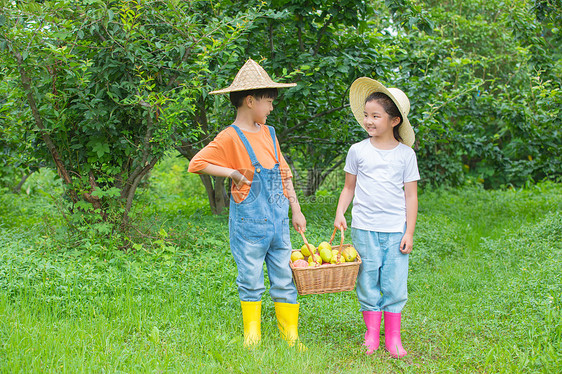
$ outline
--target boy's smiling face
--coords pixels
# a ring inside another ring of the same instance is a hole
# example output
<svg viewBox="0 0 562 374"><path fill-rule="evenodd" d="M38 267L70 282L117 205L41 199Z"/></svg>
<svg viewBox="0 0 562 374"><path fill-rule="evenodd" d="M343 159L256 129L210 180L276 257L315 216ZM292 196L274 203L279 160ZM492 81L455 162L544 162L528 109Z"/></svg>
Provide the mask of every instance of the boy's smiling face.
<svg viewBox="0 0 562 374"><path fill-rule="evenodd" d="M275 99L265 97L258 99L252 96L248 96L248 105L252 112L254 122L264 125L266 123L267 117L273 109L273 100Z"/></svg>

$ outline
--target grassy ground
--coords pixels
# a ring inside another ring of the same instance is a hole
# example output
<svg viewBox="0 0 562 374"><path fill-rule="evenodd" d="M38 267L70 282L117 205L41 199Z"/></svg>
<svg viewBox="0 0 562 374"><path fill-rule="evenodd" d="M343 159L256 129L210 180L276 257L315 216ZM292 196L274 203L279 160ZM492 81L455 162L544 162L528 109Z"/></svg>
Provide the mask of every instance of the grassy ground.
<svg viewBox="0 0 562 374"><path fill-rule="evenodd" d="M202 188L194 177L185 175L185 166L170 159L153 173L153 180L139 199L139 216L153 227L152 245L138 246L135 254L123 254L96 240L65 241L60 218L49 196L58 190L47 175L37 175L30 183L30 196L0 195L0 303L0 372L84 372L303 373L538 372L549 373L562 371L561 282L562 185L543 184L523 190L484 191L476 187L447 191L427 191L420 195L420 212L410 268L409 300L403 314L403 342L410 355L400 360L392 359L382 350L367 358L360 346L364 328L354 292L298 297L301 305L300 336L309 349L303 353L289 349L279 337L272 302L266 293L263 309L263 343L253 351L242 348L241 314L235 286L236 267L229 251L226 217L210 217ZM328 238L336 200L334 192L322 191L320 200L301 204L309 223L307 238L315 243ZM293 232L293 244L300 246L300 238Z"/></svg>

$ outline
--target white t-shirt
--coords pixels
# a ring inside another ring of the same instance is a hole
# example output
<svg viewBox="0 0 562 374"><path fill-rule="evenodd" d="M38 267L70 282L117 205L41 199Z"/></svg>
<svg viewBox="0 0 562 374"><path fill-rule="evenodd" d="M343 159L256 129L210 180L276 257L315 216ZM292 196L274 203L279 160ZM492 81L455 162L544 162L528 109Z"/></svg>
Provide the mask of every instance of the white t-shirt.
<svg viewBox="0 0 562 374"><path fill-rule="evenodd" d="M415 152L409 147L401 143L392 150L381 150L372 145L369 138L351 146L348 152L344 171L357 176L352 212L352 227L365 230L381 232L403 232L406 219L406 210L404 188L404 183L420 180Z"/></svg>

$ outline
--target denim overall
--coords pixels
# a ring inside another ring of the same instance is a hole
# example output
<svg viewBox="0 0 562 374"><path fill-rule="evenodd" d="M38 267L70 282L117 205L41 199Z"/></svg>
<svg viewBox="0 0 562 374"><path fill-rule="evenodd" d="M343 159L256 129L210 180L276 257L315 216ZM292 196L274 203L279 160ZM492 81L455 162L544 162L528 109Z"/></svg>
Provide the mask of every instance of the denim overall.
<svg viewBox="0 0 562 374"><path fill-rule="evenodd" d="M230 203L229 227L230 247L238 269L237 283L240 301L260 301L262 295L265 290L263 264L265 260L270 282L270 294L274 302L290 303L295 304L298 295L292 280L292 273L289 265L292 246L290 240L288 211L289 203L283 192L283 186L279 166L279 159L274 129L268 125L273 142L275 153L276 163L272 169L266 169L260 164L248 140L241 130L235 125L230 125L236 130L248 153L255 170L249 193L242 202L236 203L231 196Z"/></svg>

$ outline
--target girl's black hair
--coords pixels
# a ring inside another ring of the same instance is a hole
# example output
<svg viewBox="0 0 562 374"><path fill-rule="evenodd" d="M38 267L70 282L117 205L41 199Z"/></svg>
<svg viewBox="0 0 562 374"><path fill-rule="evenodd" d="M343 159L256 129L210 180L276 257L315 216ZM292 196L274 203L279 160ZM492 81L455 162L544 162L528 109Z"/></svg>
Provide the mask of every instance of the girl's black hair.
<svg viewBox="0 0 562 374"><path fill-rule="evenodd" d="M381 92L372 92L365 100L365 104L371 101L375 101L380 104L388 115L392 118L398 117L400 120L399 124L393 127L393 134L396 140L403 141L399 134L399 129L403 121L401 113L396 105L389 96Z"/></svg>
<svg viewBox="0 0 562 374"><path fill-rule="evenodd" d="M264 97L272 99L276 99L278 95L278 88L264 88L262 89L246 90L242 91L230 92L230 100L233 105L237 108L241 107L243 102L244 98L250 95L258 99L264 98Z"/></svg>

